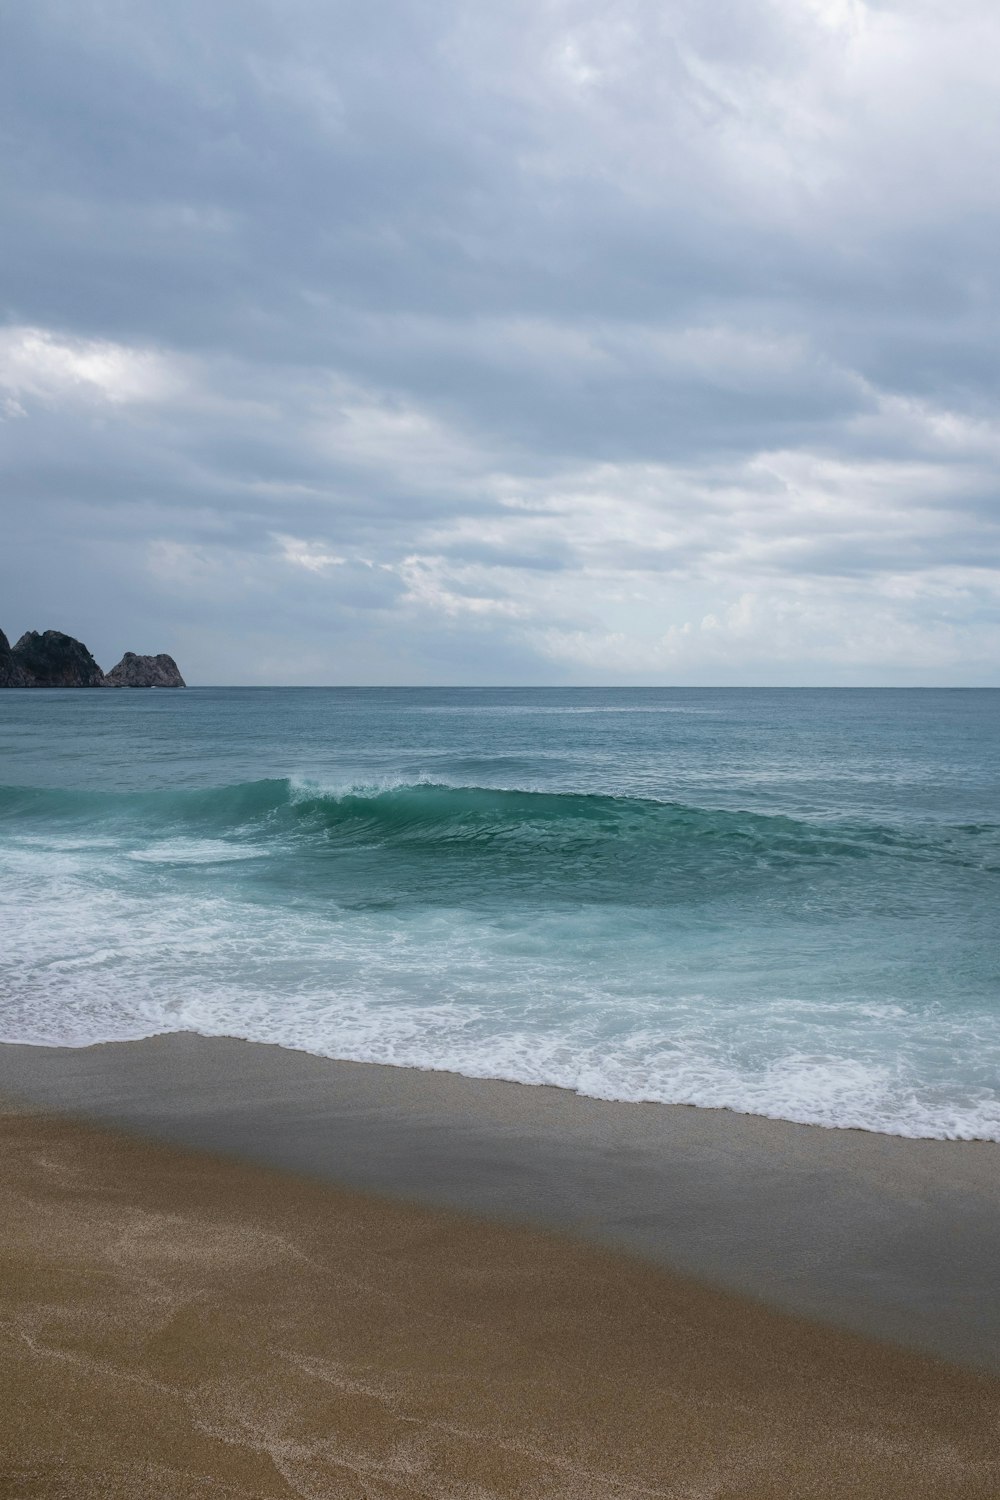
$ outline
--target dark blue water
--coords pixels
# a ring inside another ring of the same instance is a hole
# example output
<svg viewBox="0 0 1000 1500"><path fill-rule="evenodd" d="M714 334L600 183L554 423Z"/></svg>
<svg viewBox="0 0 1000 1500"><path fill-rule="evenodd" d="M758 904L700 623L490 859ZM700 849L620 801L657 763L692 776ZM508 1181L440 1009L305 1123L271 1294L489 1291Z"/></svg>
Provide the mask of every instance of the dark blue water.
<svg viewBox="0 0 1000 1500"><path fill-rule="evenodd" d="M326 1054L555 1084L606 1097L679 1101L908 1134L1000 1137L1000 692L915 690L198 690L179 692L3 692L0 699L0 1035L11 1040L79 1043L183 1028L267 1040Z"/></svg>

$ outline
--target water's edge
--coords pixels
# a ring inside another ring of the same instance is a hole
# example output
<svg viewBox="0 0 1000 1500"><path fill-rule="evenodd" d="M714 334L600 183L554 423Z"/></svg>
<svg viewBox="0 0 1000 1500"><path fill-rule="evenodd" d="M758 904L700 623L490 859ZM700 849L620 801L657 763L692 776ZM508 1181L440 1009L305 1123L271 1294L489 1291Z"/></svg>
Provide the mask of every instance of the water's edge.
<svg viewBox="0 0 1000 1500"><path fill-rule="evenodd" d="M625 691L206 693L196 695L16 701L0 724L0 1037L54 1046L181 1032L240 1037L328 1057L559 1088L591 1098L675 1103L829 1127L922 1138L1000 1140L1000 1053L996 921L1000 874L1000 695Z"/></svg>
<svg viewBox="0 0 1000 1500"><path fill-rule="evenodd" d="M71 1049L0 1046L0 1095L45 1110L81 1115L179 1145L223 1153L373 1193L566 1232L758 1297L795 1312L982 1368L1000 1370L1000 1275L994 1253L1000 1221L996 1147L990 1144L903 1140L861 1132L820 1130L722 1111L596 1101L556 1090L322 1059L273 1046L176 1034L143 1041Z"/></svg>

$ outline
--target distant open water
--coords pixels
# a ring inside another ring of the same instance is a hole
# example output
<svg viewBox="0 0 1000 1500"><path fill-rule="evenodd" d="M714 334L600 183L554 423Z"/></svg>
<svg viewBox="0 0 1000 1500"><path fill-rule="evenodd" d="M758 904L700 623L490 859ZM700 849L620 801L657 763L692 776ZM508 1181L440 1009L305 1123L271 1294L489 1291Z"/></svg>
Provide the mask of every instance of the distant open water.
<svg viewBox="0 0 1000 1500"><path fill-rule="evenodd" d="M912 1136L1000 1138L1000 690L305 690L197 689L184 692L0 692L0 1040L73 1045L184 1030L271 1042L324 1055L557 1085L602 1098L679 1102Z"/></svg>

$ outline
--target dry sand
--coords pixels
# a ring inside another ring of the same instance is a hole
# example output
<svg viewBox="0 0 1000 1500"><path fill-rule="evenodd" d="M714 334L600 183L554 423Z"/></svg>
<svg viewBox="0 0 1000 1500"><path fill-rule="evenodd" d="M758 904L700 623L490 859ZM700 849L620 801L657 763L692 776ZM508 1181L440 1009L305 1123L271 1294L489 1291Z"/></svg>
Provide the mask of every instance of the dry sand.
<svg viewBox="0 0 1000 1500"><path fill-rule="evenodd" d="M67 1500L253 1496L379 1500L523 1497L527 1500L607 1500L659 1496L685 1500L940 1499L1000 1496L1000 1381L824 1328L619 1255L538 1231L467 1219L447 1211L401 1204L44 1115L11 1112L1 1118L3 1357L0 1372L0 1496Z"/></svg>

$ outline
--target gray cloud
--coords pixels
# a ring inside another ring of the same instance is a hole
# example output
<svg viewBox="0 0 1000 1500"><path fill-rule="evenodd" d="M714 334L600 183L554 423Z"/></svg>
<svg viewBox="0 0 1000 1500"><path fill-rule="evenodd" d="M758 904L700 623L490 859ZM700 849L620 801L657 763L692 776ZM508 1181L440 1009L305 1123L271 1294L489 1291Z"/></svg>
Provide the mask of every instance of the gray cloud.
<svg viewBox="0 0 1000 1500"><path fill-rule="evenodd" d="M1000 539L995 156L1000 118L991 70L1000 24L986 0L901 6L850 0L761 0L730 6L565 0L503 7L247 0L205 7L38 2L8 17L0 70L4 149L0 430L6 549L0 565L5 630L53 625L82 633L102 659L129 647L174 650L192 681L248 680L244 642L254 642L253 681L1000 681Z"/></svg>

